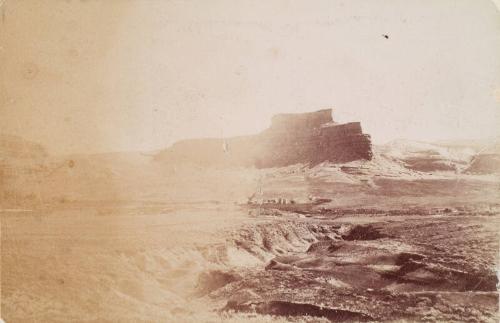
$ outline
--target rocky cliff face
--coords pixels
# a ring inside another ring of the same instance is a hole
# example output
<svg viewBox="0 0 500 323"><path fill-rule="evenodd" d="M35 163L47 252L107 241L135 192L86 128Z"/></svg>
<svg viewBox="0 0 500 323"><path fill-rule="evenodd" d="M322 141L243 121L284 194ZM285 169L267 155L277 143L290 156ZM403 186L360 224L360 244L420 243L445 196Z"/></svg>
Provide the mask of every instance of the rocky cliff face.
<svg viewBox="0 0 500 323"><path fill-rule="evenodd" d="M337 124L332 120L331 109L327 109L309 113L297 114L280 114L273 117L271 127L254 136L246 136L221 139L198 139L181 141L157 155L157 160L172 162L195 163L210 166L254 166L260 168L279 167L299 163L316 164L325 161L342 163L362 159L371 160L372 154L370 136L363 133L359 122L343 124Z"/></svg>

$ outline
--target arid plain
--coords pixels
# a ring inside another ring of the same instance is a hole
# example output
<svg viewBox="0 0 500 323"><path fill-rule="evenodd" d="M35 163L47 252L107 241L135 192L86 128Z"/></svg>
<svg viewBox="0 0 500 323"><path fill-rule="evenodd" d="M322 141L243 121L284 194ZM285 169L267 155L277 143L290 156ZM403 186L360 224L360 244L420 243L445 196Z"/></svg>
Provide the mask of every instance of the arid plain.
<svg viewBox="0 0 500 323"><path fill-rule="evenodd" d="M170 165L157 160L152 153L119 153L95 155L49 156L39 145L6 135L3 139L1 238L2 258L2 316L6 322L201 322L263 322L372 321L463 321L494 322L498 320L497 278L500 216L498 171L493 143L425 143L399 140L383 146L373 146L373 159L341 163L297 164L278 168L204 167L194 164Z"/></svg>

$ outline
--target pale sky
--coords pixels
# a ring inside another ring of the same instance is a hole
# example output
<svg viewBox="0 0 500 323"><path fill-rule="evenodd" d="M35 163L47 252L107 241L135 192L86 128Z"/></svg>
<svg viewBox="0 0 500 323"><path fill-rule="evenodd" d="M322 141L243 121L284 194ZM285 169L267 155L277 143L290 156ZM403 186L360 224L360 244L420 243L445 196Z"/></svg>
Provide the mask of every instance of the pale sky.
<svg viewBox="0 0 500 323"><path fill-rule="evenodd" d="M499 136L500 120L500 14L493 2L485 0L448 0L414 1L409 0L281 1L226 0L220 1L120 1L116 0L58 1L28 1L4 0L1 9L0 42L1 74L0 103L0 133L16 134L43 144L53 153L72 153L161 149L182 138L227 136L256 133L267 127L273 114L333 108L333 118L338 122L361 121L365 132L371 134L375 144L399 138L422 140L485 138Z"/></svg>

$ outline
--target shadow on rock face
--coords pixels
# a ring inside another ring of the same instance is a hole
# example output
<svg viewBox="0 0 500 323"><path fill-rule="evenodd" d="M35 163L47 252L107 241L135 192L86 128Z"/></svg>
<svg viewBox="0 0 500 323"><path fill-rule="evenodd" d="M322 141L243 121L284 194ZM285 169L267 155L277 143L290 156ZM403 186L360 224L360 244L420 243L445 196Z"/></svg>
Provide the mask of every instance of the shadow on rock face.
<svg viewBox="0 0 500 323"><path fill-rule="evenodd" d="M225 286L230 283L240 280L241 276L235 273L230 272L226 272L218 270L211 270L213 271L205 272L201 273L198 277L196 296L203 296Z"/></svg>
<svg viewBox="0 0 500 323"><path fill-rule="evenodd" d="M343 239L348 241L361 240L375 240L383 238L388 237L388 235L382 233L376 228L370 225L365 225L367 226L356 226L348 233L342 236Z"/></svg>
<svg viewBox="0 0 500 323"><path fill-rule="evenodd" d="M256 302L238 303L230 300L222 311L232 310L240 312L255 312L261 314L265 314L290 317L299 316L308 316L312 317L325 318L333 322L337 322L354 321L358 322L369 321L373 321L374 318L366 314L359 312L333 308L317 306L312 304L298 303L283 301Z"/></svg>
<svg viewBox="0 0 500 323"><path fill-rule="evenodd" d="M289 264L287 264L281 263L275 260L271 260L269 264L267 266L266 264L265 270L280 270L285 271L300 270L300 268L295 267Z"/></svg>

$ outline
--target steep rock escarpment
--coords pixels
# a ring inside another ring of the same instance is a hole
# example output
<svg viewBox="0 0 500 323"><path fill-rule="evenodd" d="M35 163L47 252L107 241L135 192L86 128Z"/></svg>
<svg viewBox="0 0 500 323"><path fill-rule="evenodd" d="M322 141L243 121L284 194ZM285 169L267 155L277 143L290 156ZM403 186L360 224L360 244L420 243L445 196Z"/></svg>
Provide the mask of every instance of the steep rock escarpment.
<svg viewBox="0 0 500 323"><path fill-rule="evenodd" d="M259 168L278 167L299 163L316 164L325 161L340 163L363 159L370 160L372 156L371 141L369 135L363 133L359 122L337 124L332 120L331 109L327 109L314 112L298 114L280 114L273 117L271 126L259 134L252 136L245 136L229 138L201 139L184 140L176 143L156 156L157 160L176 163L192 163L210 166L254 166Z"/></svg>

